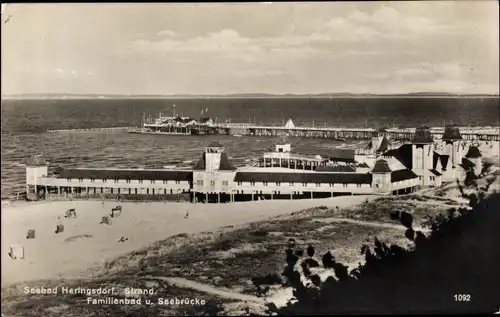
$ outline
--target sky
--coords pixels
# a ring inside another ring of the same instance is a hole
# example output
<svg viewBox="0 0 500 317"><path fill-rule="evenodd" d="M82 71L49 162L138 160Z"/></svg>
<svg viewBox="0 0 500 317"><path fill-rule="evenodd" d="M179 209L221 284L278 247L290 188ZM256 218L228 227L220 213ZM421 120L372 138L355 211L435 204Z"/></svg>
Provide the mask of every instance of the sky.
<svg viewBox="0 0 500 317"><path fill-rule="evenodd" d="M117 4L2 4L1 47L2 94L56 93L79 94L193 94L270 93L276 94L355 93L379 93L438 92L499 94L499 10L497 1L480 1L342 2L303 3Z"/></svg>

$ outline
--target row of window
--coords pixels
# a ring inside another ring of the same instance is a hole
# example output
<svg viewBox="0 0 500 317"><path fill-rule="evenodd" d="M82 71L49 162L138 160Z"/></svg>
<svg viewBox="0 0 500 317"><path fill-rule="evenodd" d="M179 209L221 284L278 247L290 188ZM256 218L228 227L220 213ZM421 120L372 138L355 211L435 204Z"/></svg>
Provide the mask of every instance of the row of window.
<svg viewBox="0 0 500 317"><path fill-rule="evenodd" d="M100 180L104 183L107 183L107 179L102 179ZM150 180L151 184L155 184L157 182L154 180ZM162 180L163 184L168 184L168 181L166 180ZM119 179L114 179L114 183L119 183ZM126 183L131 183L131 179L126 179ZM78 180L80 183L83 182L83 178L79 178ZM95 179L90 179L91 184L92 183L95 183ZM139 179L138 181L141 185L143 182L143 180ZM72 178L67 178L67 181L70 182L72 181ZM175 181L175 184L180 184L180 181Z"/></svg>
<svg viewBox="0 0 500 317"><path fill-rule="evenodd" d="M309 183L305 182L301 184L304 186L302 187L307 187ZM251 186L255 186L255 182L251 180L250 184ZM322 183L315 183L316 185L316 187L321 187ZM346 183L342 183L343 187L348 187L349 184ZM293 182L289 182L289 186L294 186L295 183ZM268 182L263 182L263 186L268 186ZM281 182L276 182L276 186L281 186ZM329 184L330 187L334 187L335 184L333 183L329 183ZM357 187L362 187L362 184L357 184L356 183ZM244 183L242 182L238 182L238 185L240 186Z"/></svg>
<svg viewBox="0 0 500 317"><path fill-rule="evenodd" d="M203 186L204 184L203 180L197 180L196 183L197 186ZM226 180L223 180L222 182L222 186L228 186L229 184L230 183ZM210 182L210 186L215 186L215 181L213 180L211 181Z"/></svg>

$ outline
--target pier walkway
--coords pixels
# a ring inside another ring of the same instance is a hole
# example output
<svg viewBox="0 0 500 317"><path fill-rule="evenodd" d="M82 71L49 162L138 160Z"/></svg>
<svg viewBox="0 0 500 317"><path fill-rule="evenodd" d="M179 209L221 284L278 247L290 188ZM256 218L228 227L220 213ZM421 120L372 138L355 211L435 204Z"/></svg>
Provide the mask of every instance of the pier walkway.
<svg viewBox="0 0 500 317"><path fill-rule="evenodd" d="M78 129L60 129L50 130L46 130L46 132L50 133L69 132L79 132L98 131L113 131L128 130L137 129L137 127L105 127L103 128L98 128Z"/></svg>

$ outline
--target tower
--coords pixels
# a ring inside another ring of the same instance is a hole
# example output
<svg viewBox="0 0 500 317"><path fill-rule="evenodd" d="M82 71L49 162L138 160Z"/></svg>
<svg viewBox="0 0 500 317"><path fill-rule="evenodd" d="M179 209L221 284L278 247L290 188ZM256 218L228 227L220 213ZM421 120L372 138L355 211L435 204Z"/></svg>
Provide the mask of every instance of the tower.
<svg viewBox="0 0 500 317"><path fill-rule="evenodd" d="M371 172L372 174L372 186L374 194L387 194L391 193L392 189L391 176L391 170L386 160L380 159L376 161L374 166Z"/></svg>
<svg viewBox="0 0 500 317"><path fill-rule="evenodd" d="M26 191L28 199L33 199L32 197L36 197L34 199L38 199L38 190L39 178L47 176L48 172L48 168L47 164L41 155L35 155L26 161Z"/></svg>
<svg viewBox="0 0 500 317"><path fill-rule="evenodd" d="M412 169L419 177L422 186L428 185L430 180L430 171L433 167L434 142L429 128L430 127L422 126L417 128L416 129L412 141Z"/></svg>
<svg viewBox="0 0 500 317"><path fill-rule="evenodd" d="M224 147L216 141L205 147L205 171L207 172L211 172L218 171L220 166L222 153L224 152Z"/></svg>
<svg viewBox="0 0 500 317"><path fill-rule="evenodd" d="M445 144L445 153L449 155L452 167L453 168L461 163L462 155L463 157L462 149L462 145L463 139L460 133L458 126L454 125L446 126L442 139ZM444 165L443 168L447 168Z"/></svg>
<svg viewBox="0 0 500 317"><path fill-rule="evenodd" d="M482 161L482 155L479 149L476 145L471 145L465 157L473 163L474 163L474 173L477 177L481 174L483 166Z"/></svg>

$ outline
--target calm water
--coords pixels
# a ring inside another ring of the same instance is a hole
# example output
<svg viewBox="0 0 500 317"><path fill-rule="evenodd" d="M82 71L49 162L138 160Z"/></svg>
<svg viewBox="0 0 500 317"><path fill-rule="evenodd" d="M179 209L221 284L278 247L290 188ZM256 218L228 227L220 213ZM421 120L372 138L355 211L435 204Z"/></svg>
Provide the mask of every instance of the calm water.
<svg viewBox="0 0 500 317"><path fill-rule="evenodd" d="M319 126L362 127L366 124L371 127L395 126L412 127L422 124L440 126L446 121L462 125L483 125L498 126L498 119L500 115L498 98L481 99L477 98L425 98L371 99L269 99L137 100L2 100L1 113L1 181L2 199L12 198L15 192L22 190L25 182L24 160L31 155L42 154L50 163L68 166L119 167L161 167L175 162L199 159L204 145L216 139L223 144L236 165L243 165L248 159L258 157L265 149L274 144L277 138L263 137L198 136L163 136L130 134L118 132L43 133L48 129L83 128L118 126L140 126L143 112L157 115L160 111L165 115L172 114L172 104L176 105L176 112L198 118L202 109L208 108L208 115L221 121L231 118L232 122L253 122L272 125L281 125L290 117L296 125ZM291 144L296 147L328 148L340 146L340 143L321 139L293 139Z"/></svg>

